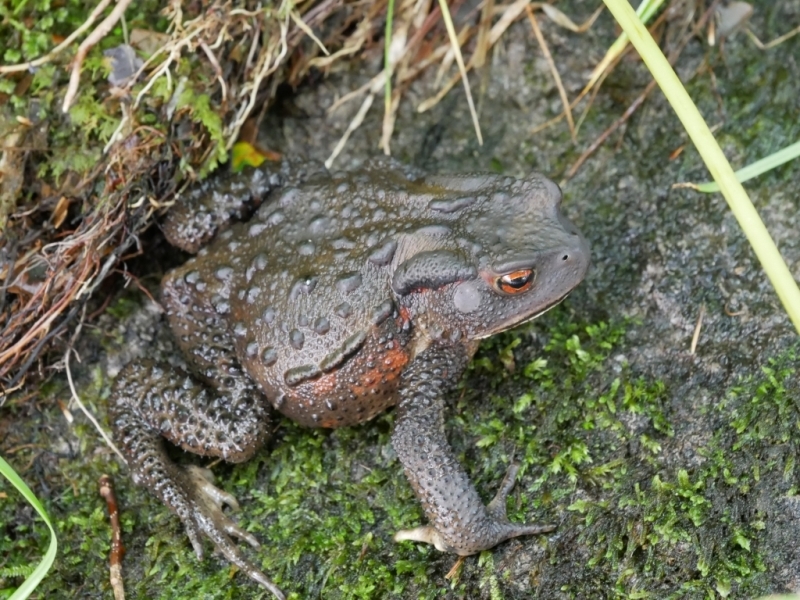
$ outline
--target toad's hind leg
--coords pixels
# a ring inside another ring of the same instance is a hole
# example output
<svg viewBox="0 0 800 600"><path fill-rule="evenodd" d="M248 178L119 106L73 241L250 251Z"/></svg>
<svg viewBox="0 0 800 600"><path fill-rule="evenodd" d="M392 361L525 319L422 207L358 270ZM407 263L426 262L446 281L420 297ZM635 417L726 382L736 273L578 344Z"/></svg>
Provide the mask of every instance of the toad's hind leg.
<svg viewBox="0 0 800 600"><path fill-rule="evenodd" d="M237 509L236 499L212 485L208 471L196 467L185 469L173 463L167 455L162 441L166 439L191 452L235 462L246 460L263 444L268 435L269 421L265 400L246 376L231 364L217 383L217 389L208 388L186 373L169 365L143 361L128 365L116 379L110 402L112 422L116 438L131 468L135 482L146 487L182 520L198 559L203 557L202 536L208 537L226 558L280 599L285 598L280 589L243 555L231 538L236 537L257 547L257 540L222 513L223 502Z"/></svg>

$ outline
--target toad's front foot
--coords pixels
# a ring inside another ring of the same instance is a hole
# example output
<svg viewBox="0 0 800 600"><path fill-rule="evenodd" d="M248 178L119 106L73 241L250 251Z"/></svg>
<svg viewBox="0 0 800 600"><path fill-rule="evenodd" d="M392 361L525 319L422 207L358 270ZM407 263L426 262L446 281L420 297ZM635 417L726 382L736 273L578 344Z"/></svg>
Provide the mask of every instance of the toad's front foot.
<svg viewBox="0 0 800 600"><path fill-rule="evenodd" d="M206 536L224 556L252 579L267 589L279 600L285 600L284 594L270 579L245 557L233 541L232 537L245 541L254 547L259 547L259 543L253 535L243 529L221 511L224 503L236 511L240 507L234 496L216 487L213 483L213 476L209 470L194 466L189 466L183 471L182 484L167 492L172 497L164 500L183 522L198 559L202 560L203 556L202 536Z"/></svg>
<svg viewBox="0 0 800 600"><path fill-rule="evenodd" d="M455 526L442 527L442 532L432 525L421 526L411 530L399 530L394 537L395 541L414 541L427 543L433 545L442 552L450 552L463 556L467 556L493 547L501 542L511 538L526 535L535 535L549 532L555 529L554 525L517 524L509 521L506 512L506 498L514 486L519 465L511 464L494 498L484 509L484 515L475 514L467 515L454 515Z"/></svg>

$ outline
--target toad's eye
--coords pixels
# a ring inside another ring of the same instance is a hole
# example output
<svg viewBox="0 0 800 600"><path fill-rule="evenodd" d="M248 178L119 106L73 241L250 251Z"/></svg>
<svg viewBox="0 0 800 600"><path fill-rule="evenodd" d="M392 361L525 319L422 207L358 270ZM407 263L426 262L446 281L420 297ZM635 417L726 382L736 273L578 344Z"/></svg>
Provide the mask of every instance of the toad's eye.
<svg viewBox="0 0 800 600"><path fill-rule="evenodd" d="M528 290L532 285L535 278L535 271L528 269L523 269L512 272L496 279L496 287L501 291L508 294L517 294Z"/></svg>

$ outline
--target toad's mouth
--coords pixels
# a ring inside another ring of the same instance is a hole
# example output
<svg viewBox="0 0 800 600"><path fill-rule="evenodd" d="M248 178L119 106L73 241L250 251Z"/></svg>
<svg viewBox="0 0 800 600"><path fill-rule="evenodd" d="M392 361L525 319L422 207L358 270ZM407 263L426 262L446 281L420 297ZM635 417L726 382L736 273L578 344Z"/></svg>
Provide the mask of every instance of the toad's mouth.
<svg viewBox="0 0 800 600"><path fill-rule="evenodd" d="M502 322L490 330L482 334L475 337L475 339L483 339L525 323L534 320L559 304L568 297L571 292L571 290L562 296L546 306L539 311L531 315L526 315L516 320L512 319Z"/></svg>

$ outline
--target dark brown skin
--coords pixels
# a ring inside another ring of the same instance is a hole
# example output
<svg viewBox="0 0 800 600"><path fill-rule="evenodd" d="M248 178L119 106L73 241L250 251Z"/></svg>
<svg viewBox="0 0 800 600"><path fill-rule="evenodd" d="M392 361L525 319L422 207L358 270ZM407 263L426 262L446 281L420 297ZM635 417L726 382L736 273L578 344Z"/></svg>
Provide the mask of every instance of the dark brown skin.
<svg viewBox="0 0 800 600"><path fill-rule="evenodd" d="M220 189L192 193L164 227L172 242L192 252L216 234L213 243L163 279L162 294L171 327L192 368L192 373L149 361L134 362L118 376L111 399L113 426L137 482L147 487L181 518L198 557L203 555L201 536L207 536L228 559L280 599L284 594L233 544L232 536L257 546L256 540L221 513L221 504L236 505L234 498L210 485L210 474L199 468L184 470L167 459L163 439L194 453L240 463L253 455L269 436L271 407L307 427L338 427L362 423L392 406L399 407L392 443L430 523L395 537L432 543L440 550L469 556L512 537L549 531L552 527L509 523L505 515L505 498L512 487L515 468L510 469L494 501L486 507L448 445L443 428L443 395L459 380L480 339L534 318L562 300L584 278L589 262L589 246L574 226L559 211L561 192L554 183L537 174L522 180L491 174L427 176L386 161L371 163L360 172L330 175L314 166L287 183L289 167L277 174L263 170L227 177ZM275 187L283 186L247 221L222 230L231 218L240 218Z"/></svg>

